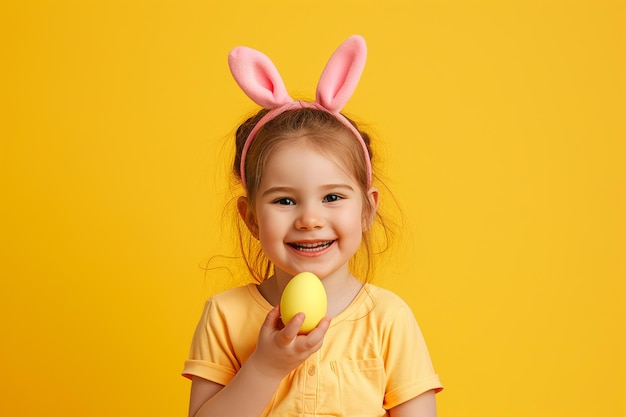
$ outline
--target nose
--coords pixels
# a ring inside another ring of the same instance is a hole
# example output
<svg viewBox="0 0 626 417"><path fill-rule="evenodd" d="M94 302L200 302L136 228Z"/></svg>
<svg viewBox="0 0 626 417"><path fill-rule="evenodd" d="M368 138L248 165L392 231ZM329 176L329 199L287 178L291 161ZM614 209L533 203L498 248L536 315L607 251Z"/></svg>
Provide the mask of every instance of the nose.
<svg viewBox="0 0 626 417"><path fill-rule="evenodd" d="M295 221L295 227L299 230L313 230L322 228L326 224L320 208L316 207L313 205L301 205L298 215Z"/></svg>

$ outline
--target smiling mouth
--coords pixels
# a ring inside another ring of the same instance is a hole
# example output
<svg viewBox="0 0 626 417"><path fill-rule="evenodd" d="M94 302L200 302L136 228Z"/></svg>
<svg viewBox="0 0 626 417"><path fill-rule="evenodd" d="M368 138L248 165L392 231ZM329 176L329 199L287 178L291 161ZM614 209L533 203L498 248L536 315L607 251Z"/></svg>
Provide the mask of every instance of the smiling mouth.
<svg viewBox="0 0 626 417"><path fill-rule="evenodd" d="M311 243L289 243L290 246L299 251L308 252L316 252L321 251L327 248L336 241L332 240L331 241L327 241Z"/></svg>

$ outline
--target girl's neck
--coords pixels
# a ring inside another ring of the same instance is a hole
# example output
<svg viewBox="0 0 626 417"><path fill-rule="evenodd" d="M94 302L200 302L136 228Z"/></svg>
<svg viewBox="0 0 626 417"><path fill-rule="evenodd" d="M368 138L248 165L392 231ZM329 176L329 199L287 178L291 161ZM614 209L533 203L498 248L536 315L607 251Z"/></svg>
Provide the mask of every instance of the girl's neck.
<svg viewBox="0 0 626 417"><path fill-rule="evenodd" d="M357 295L364 285L347 271L338 271L330 276L326 277L321 280L325 288L328 301L327 316L333 318L347 308ZM276 305L280 303L280 299L283 291L292 276L281 271L277 271L273 276L261 283L258 287L260 294L272 305Z"/></svg>

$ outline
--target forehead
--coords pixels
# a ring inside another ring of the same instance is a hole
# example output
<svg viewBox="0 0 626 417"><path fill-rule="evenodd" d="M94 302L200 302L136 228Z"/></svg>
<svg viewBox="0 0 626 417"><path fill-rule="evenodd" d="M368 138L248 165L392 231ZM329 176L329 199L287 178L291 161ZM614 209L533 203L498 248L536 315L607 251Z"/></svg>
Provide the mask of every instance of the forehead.
<svg viewBox="0 0 626 417"><path fill-rule="evenodd" d="M263 169L260 187L262 188L270 182L299 183L303 185L312 185L316 183L348 183L352 186L356 185L353 177L340 155L337 155L330 150L323 147L312 144L310 140L298 140L294 141L286 141L276 148L269 156Z"/></svg>

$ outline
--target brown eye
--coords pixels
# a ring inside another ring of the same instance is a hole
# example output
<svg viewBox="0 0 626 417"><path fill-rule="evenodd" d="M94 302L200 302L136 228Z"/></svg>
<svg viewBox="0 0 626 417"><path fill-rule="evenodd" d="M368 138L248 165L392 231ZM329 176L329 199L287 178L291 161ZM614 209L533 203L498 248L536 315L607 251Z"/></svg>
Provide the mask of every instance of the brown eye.
<svg viewBox="0 0 626 417"><path fill-rule="evenodd" d="M295 205L295 201L289 198L281 198L274 201L275 204L284 205Z"/></svg>
<svg viewBox="0 0 626 417"><path fill-rule="evenodd" d="M323 202L327 202L330 203L338 201L342 199L342 197L336 194L330 194L326 196L325 196L323 200Z"/></svg>

